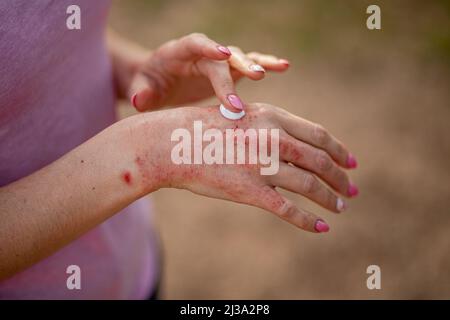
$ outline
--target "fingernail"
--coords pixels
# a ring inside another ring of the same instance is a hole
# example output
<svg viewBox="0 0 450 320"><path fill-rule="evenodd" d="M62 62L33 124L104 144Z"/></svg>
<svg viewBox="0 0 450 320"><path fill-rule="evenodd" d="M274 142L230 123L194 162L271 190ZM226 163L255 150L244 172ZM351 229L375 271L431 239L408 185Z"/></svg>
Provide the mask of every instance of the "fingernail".
<svg viewBox="0 0 450 320"><path fill-rule="evenodd" d="M355 157L351 154L349 154L347 160L347 164L348 168L356 168L357 166L357 162Z"/></svg>
<svg viewBox="0 0 450 320"><path fill-rule="evenodd" d="M336 204L336 208L339 212L343 212L346 208L346 203L342 200L344 199L338 198Z"/></svg>
<svg viewBox="0 0 450 320"><path fill-rule="evenodd" d="M265 73L265 69L260 65L256 64L251 64L249 67L250 70L256 72L261 72Z"/></svg>
<svg viewBox="0 0 450 320"><path fill-rule="evenodd" d="M316 222L314 227L317 232L322 233L328 232L330 228L329 228L328 224L323 221L324 220L318 219Z"/></svg>
<svg viewBox="0 0 450 320"><path fill-rule="evenodd" d="M137 94L136 92L131 98L131 102L134 107L137 108L136 102Z"/></svg>
<svg viewBox="0 0 450 320"><path fill-rule="evenodd" d="M243 106L242 102L238 96L234 94L229 94L227 97L227 98L231 105L237 109L242 110L243 110Z"/></svg>
<svg viewBox="0 0 450 320"><path fill-rule="evenodd" d="M359 191L355 184L350 184L348 190L348 195L352 197L358 195L359 193Z"/></svg>
<svg viewBox="0 0 450 320"><path fill-rule="evenodd" d="M289 66L290 64L290 62L288 60L284 59L279 59L279 63L283 64L284 65Z"/></svg>
<svg viewBox="0 0 450 320"><path fill-rule="evenodd" d="M227 56L231 55L231 52L227 47L223 46L219 46L221 45L217 46L217 49L224 54L229 55Z"/></svg>

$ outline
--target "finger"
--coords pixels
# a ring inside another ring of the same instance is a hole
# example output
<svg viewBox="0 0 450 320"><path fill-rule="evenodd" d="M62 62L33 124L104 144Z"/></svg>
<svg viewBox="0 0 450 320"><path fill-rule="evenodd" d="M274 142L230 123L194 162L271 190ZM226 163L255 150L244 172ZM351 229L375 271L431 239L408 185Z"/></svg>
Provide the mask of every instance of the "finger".
<svg viewBox="0 0 450 320"><path fill-rule="evenodd" d="M229 66L227 62L219 61L214 61L206 59L201 59L197 64L200 72L206 76L210 80L215 93L218 98L226 108L233 112L240 112L244 109L244 105L239 97L235 92L234 82L231 75Z"/></svg>
<svg viewBox="0 0 450 320"><path fill-rule="evenodd" d="M162 90L154 79L150 77L148 77L141 73L138 73L134 78L131 83L128 94L129 94L131 103L136 109L137 111L141 112L149 110L159 105L159 102L163 93Z"/></svg>
<svg viewBox="0 0 450 320"><path fill-rule="evenodd" d="M289 162L297 166L305 169L316 174L336 191L346 196L351 196L355 195L353 191L354 185L351 185L347 174L339 167L336 164L326 152L313 146L298 140L288 135L283 135L280 139L280 156L284 161Z"/></svg>
<svg viewBox="0 0 450 320"><path fill-rule="evenodd" d="M290 64L288 60L284 59L277 58L276 56L258 53L259 52L251 52L247 54L248 58L254 61L258 64L262 66L268 71L277 71L281 72L286 70L289 68Z"/></svg>
<svg viewBox="0 0 450 320"><path fill-rule="evenodd" d="M244 75L253 80L259 80L265 77L265 69L261 65L257 64L252 60L247 57L239 48L230 46L229 48L232 54L229 60L229 64L235 69Z"/></svg>
<svg viewBox="0 0 450 320"><path fill-rule="evenodd" d="M214 41L210 39L205 35L200 33L192 33L176 41L173 45L172 49L175 53L177 58L181 60L195 60L201 58L206 58L216 60L227 60L231 55L230 50L225 46L221 45Z"/></svg>
<svg viewBox="0 0 450 320"><path fill-rule="evenodd" d="M299 117L287 113L282 115L282 126L289 134L296 138L319 148L325 151L341 166L347 168L357 168L357 163L355 157L349 152L339 140L332 135L322 126Z"/></svg>
<svg viewBox="0 0 450 320"><path fill-rule="evenodd" d="M343 199L338 197L331 191L311 173L302 169L293 166L286 163L282 162L276 175L269 176L269 180L271 184L302 195L331 211L337 213L344 211L346 208L346 204Z"/></svg>
<svg viewBox="0 0 450 320"><path fill-rule="evenodd" d="M273 213L280 218L304 230L317 233L329 231L329 226L321 219L314 214L296 207L291 201L280 194L273 187L265 186L259 188L256 193L257 195L251 204Z"/></svg>

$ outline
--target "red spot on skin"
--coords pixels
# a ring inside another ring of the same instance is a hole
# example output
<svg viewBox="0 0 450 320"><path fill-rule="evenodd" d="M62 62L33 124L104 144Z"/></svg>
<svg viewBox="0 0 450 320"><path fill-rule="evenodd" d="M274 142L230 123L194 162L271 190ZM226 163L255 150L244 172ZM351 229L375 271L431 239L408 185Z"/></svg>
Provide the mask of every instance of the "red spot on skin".
<svg viewBox="0 0 450 320"><path fill-rule="evenodd" d="M280 142L280 154L288 156L291 160L296 161L300 161L303 157L303 155L302 150L295 146L290 143L282 142Z"/></svg>
<svg viewBox="0 0 450 320"><path fill-rule="evenodd" d="M122 178L125 183L129 185L131 185L132 177L131 178L131 173L128 171L127 171L122 174Z"/></svg>
<svg viewBox="0 0 450 320"><path fill-rule="evenodd" d="M292 156L295 161L300 161L300 160L303 156L303 155L299 149L295 148L292 151Z"/></svg>
<svg viewBox="0 0 450 320"><path fill-rule="evenodd" d="M135 159L135 163L139 166L143 166L144 164L144 160L139 156L138 155Z"/></svg>

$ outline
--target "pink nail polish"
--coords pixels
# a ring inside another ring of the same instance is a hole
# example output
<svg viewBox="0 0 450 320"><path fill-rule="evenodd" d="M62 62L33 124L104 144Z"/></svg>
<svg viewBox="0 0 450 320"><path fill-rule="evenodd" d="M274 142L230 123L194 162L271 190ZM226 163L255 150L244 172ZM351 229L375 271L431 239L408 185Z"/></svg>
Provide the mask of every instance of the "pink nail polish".
<svg viewBox="0 0 450 320"><path fill-rule="evenodd" d="M322 233L328 232L330 228L329 228L328 224L323 221L324 220L318 219L316 222L314 227L317 232Z"/></svg>
<svg viewBox="0 0 450 320"><path fill-rule="evenodd" d="M233 107L237 108L235 109L243 110L243 106L242 102L238 96L234 94L229 94L227 97L227 99Z"/></svg>
<svg viewBox="0 0 450 320"><path fill-rule="evenodd" d="M279 63L284 64L282 65L289 66L290 64L290 62L288 60L284 59L279 59Z"/></svg>
<svg viewBox="0 0 450 320"><path fill-rule="evenodd" d="M350 168L356 168L357 166L357 162L355 157L351 154L349 154L347 160L347 167Z"/></svg>
<svg viewBox="0 0 450 320"><path fill-rule="evenodd" d="M217 48L220 52L229 56L231 55L231 52L227 47L223 46L219 46L221 45L217 46Z"/></svg>
<svg viewBox="0 0 450 320"><path fill-rule="evenodd" d="M357 196L359 193L359 191L355 184L350 184L348 190L348 195L352 197L355 196Z"/></svg>
<svg viewBox="0 0 450 320"><path fill-rule="evenodd" d="M137 93L135 93L131 98L131 102L134 107L137 108L136 103Z"/></svg>

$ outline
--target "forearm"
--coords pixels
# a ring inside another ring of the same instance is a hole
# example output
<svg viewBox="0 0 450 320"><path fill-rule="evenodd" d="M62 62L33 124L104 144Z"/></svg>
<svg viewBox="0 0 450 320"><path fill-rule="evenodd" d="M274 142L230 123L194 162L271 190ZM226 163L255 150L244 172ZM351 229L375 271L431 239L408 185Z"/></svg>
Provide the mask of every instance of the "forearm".
<svg viewBox="0 0 450 320"><path fill-rule="evenodd" d="M117 91L116 89L119 98L126 98L128 93L127 91L130 85L132 79L141 64L151 55L151 51L144 48L135 43L123 38L112 30L108 30L107 37L107 43L109 54L110 54L113 68L113 76Z"/></svg>
<svg viewBox="0 0 450 320"><path fill-rule="evenodd" d="M1 188L0 189L0 279L7 277L44 258L111 216L152 189L152 185L144 187L138 176L135 161L134 129L132 121L123 120L110 127L56 161L29 176Z"/></svg>

